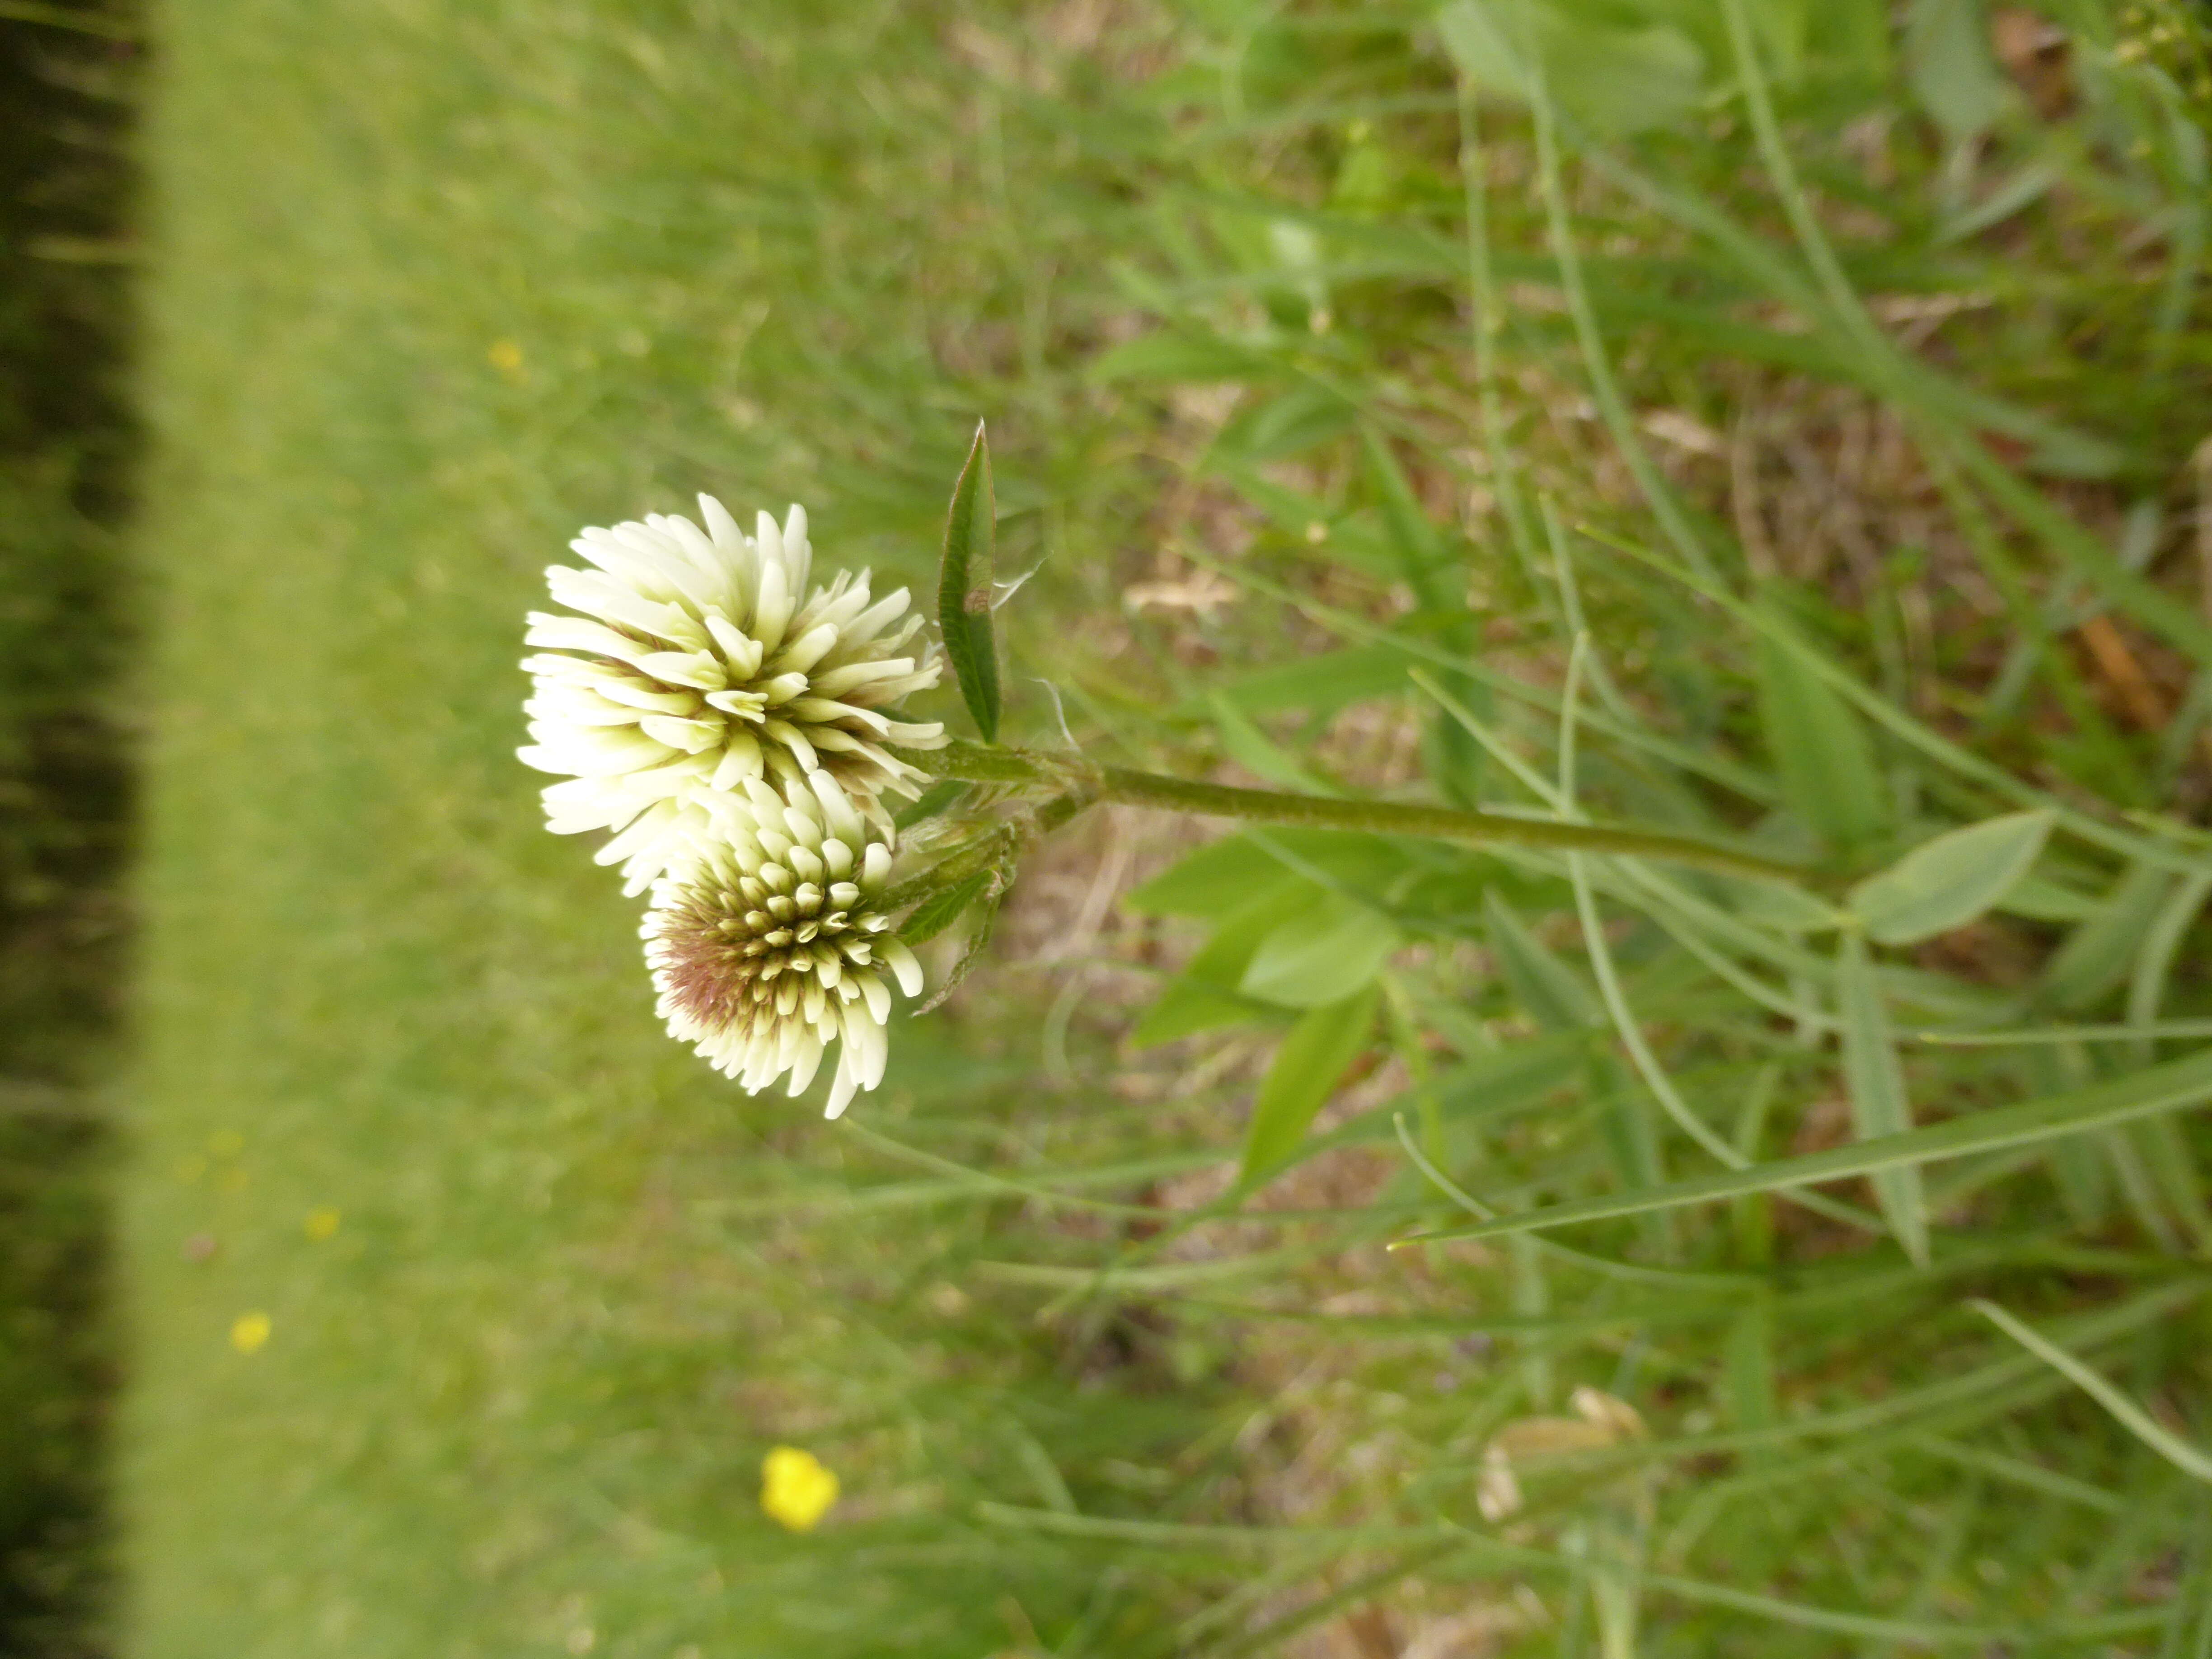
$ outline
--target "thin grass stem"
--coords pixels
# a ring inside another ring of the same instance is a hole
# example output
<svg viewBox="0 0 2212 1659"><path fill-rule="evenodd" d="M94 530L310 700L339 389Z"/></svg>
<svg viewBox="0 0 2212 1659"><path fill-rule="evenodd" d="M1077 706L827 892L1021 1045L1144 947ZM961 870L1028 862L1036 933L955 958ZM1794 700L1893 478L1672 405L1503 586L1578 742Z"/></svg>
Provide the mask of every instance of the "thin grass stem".
<svg viewBox="0 0 2212 1659"><path fill-rule="evenodd" d="M1984 1298L1973 1298L1968 1304L2018 1343L2087 1393L2130 1432L2157 1455L2194 1480L2212 1485L2212 1457L2161 1425L2110 1382L2000 1306Z"/></svg>

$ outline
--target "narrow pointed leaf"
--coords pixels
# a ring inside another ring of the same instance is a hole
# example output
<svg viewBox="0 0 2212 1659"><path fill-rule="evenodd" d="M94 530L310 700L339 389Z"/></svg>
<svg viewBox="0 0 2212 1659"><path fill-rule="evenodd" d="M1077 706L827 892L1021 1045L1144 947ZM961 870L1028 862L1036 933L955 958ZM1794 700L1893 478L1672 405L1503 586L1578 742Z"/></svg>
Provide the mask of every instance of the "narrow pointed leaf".
<svg viewBox="0 0 2212 1659"><path fill-rule="evenodd" d="M1898 1135L1911 1129L1911 1108L1881 994L1865 939L1854 932L1844 934L1836 962L1844 1069L1856 1134L1863 1141ZM1920 1170L1907 1164L1874 1172L1871 1179L1882 1215L1909 1259L1923 1268L1929 1262L1929 1243Z"/></svg>
<svg viewBox="0 0 2212 1659"><path fill-rule="evenodd" d="M1240 1176L1248 1183L1270 1173L1294 1155L1319 1110L1369 1039L1380 996L1379 988L1371 984L1344 1000L1310 1010L1289 1030L1261 1085L1248 1132Z"/></svg>
<svg viewBox="0 0 2212 1659"><path fill-rule="evenodd" d="M1771 1429L1779 1419L1774 1346L1774 1310L1769 1298L1758 1296L1747 1301L1731 1325L1725 1343L1725 1376L1732 1414L1738 1430L1755 1431Z"/></svg>
<svg viewBox="0 0 2212 1659"><path fill-rule="evenodd" d="M1853 889L1848 902L1870 939L1885 945L1909 945L1966 924L2000 902L2033 864L2047 839L2056 815L2047 810L2010 814L1944 834L1916 848L1888 869L1866 879Z"/></svg>
<svg viewBox="0 0 2212 1659"><path fill-rule="evenodd" d="M1832 847L1846 851L1878 838L1887 827L1887 789L1876 768L1873 748L1857 715L1837 692L1782 640L1763 632L1758 645L1758 702L1760 718L1787 802L1800 818Z"/></svg>
<svg viewBox="0 0 2212 1659"><path fill-rule="evenodd" d="M1299 764L1227 697L1216 691L1207 701L1224 750L1230 757L1271 785L1307 793L1328 795L1339 792Z"/></svg>
<svg viewBox="0 0 2212 1659"><path fill-rule="evenodd" d="M945 650L971 717L986 742L995 742L1000 720L1001 696L992 617L992 576L995 531L995 508L986 429L979 422L973 445L957 479L948 512L939 590L939 620Z"/></svg>
<svg viewBox="0 0 2212 1659"><path fill-rule="evenodd" d="M2087 1008L2118 987L2127 975L2144 937L2170 899L2175 878L2168 871L2140 861L2125 870L2091 917L2076 927L2045 967L2036 990L2039 1001L2070 1012Z"/></svg>
<svg viewBox="0 0 2212 1659"><path fill-rule="evenodd" d="M943 813L958 802L972 786L962 780L945 779L935 783L917 799L894 815L894 824L902 830Z"/></svg>
<svg viewBox="0 0 2212 1659"><path fill-rule="evenodd" d="M1510 906L1493 890L1484 896L1489 936L1501 970L1517 1005L1547 1031L1568 1030L1595 1024L1601 1016L1592 994L1568 965L1535 939Z"/></svg>

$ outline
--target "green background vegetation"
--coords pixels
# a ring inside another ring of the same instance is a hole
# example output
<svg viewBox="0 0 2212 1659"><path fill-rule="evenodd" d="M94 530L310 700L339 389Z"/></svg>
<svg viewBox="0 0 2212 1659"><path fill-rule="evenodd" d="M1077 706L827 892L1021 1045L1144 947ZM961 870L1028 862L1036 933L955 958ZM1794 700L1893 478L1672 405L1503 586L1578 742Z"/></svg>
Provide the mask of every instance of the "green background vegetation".
<svg viewBox="0 0 2212 1659"><path fill-rule="evenodd" d="M1384 1240L1470 1221L1394 1133L1489 1209L1594 1201L2100 1083L2126 1105L2201 1018L2207 676L2197 447L2212 428L2203 44L2182 8L1813 5L1639 3L1533 11L1352 6L174 0L144 128L143 643L125 630L109 526L124 501L110 350L34 320L70 306L114 339L113 173L87 185L86 219L8 232L12 381L90 403L1 416L10 455L11 779L71 736L94 784L25 817L49 916L99 917L119 814L108 731L143 732L145 787L119 1253L131 1382L116 1434L125 1651L154 1656L1399 1653L2208 1652L2212 1577L2203 1482L1966 1306L1990 1297L2108 1375L2160 1435L2206 1444L2204 1114L2160 1115L1785 1200L1760 1176L1736 1200L1384 1255ZM1588 811L1754 843L1842 886L1948 828L2040 805L2058 833L2002 909L1864 957L1729 884L1367 836L1192 835L1099 814L1024 877L1000 951L947 1010L897 1031L892 1080L833 1130L799 1104L738 1096L659 1032L614 882L538 827L517 742L519 618L574 528L717 492L739 510L805 500L822 550L927 586L950 483L978 415L993 422L1002 573L1042 566L1003 617L1011 738L1304 790ZM62 1219L19 1228L9 1353L58 1357L21 1396L69 1425L35 1525L84 1513L102 1347L85 1306L98 1137L75 1106L9 1116L10 1182ZM77 1089L112 963L40 946L27 969L11 1076ZM821 1532L794 1538L757 1512L759 1459L778 1442L817 1450L847 1490ZM133 56L54 35L35 66L74 128L126 91ZM1890 1034L2103 1024L2128 1040L1939 1048Z"/></svg>

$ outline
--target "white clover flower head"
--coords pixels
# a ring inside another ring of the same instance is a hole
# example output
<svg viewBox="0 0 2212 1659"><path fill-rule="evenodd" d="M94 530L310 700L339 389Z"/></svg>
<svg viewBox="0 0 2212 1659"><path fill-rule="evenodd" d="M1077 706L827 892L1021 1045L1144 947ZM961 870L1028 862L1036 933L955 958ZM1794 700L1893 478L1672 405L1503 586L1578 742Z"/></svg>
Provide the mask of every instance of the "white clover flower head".
<svg viewBox="0 0 2212 1659"><path fill-rule="evenodd" d="M856 1093L879 1084L887 1055L888 973L908 997L920 994L924 975L913 951L890 933L891 917L878 905L893 863L890 833L863 818L836 781L822 769L786 791L752 779L738 793L746 811L724 818L720 836L699 857L657 880L641 930L661 1015L672 1034L755 1094L787 1073L791 1097L805 1091L833 1043L840 1046L826 1115L838 1117Z"/></svg>
<svg viewBox="0 0 2212 1659"><path fill-rule="evenodd" d="M811 556L804 509L793 505L781 526L764 513L748 537L714 498L701 495L702 526L672 514L586 531L570 544L593 568L554 566L545 573L553 599L582 615L530 614L526 643L544 648L522 663L535 682L525 708L533 743L517 752L528 765L568 778L543 792L550 829L560 834L608 828L619 833L599 854L600 863L623 863L631 893L714 840L714 824L750 782L768 778L797 787L814 771L826 772L866 815L885 822L881 793L915 794L916 769L891 756L885 744L935 747L945 741L941 725L898 721L884 712L910 692L937 684L940 670L904 589L874 600L868 572L845 571L809 592Z"/></svg>

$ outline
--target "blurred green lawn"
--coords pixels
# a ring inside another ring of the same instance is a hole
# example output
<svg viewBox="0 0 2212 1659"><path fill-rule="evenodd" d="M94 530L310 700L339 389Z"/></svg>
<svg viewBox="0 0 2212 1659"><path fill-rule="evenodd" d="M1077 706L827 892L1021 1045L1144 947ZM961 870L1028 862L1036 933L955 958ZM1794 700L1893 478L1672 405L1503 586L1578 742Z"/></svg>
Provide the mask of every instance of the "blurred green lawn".
<svg viewBox="0 0 2212 1659"><path fill-rule="evenodd" d="M520 619L574 530L718 491L739 512L804 498L827 555L921 572L974 416L1059 406L1035 368L1043 271L1095 270L1096 213L1029 189L999 117L945 50L950 4L182 0L162 16L163 81L149 132L154 245L149 396L158 440L144 547L151 596L142 1035L124 1224L136 1375L122 1436L133 1654L171 1656L986 1652L1035 1614L1077 1615L1095 1587L1058 1546L969 1534L968 1497L989 1486L1038 1502L1035 1469L1091 1436L1127 1451L1147 1416L1060 1379L1028 1330L957 1311L933 1268L967 1224L902 1211L810 1229L722 1205L840 1156L806 1106L744 1098L659 1033L636 953L634 908L581 843L544 836L518 743ZM1009 1069L959 1055L953 1023L907 1034L878 1121L945 1100L986 1115ZM757 1510L761 1456L779 1438L818 1448L847 1482L838 1521L808 1540L784 1535ZM1091 477L1084 419L1070 407L1041 466ZM234 1351L233 1322L259 1311L270 1325L258 1352Z"/></svg>

